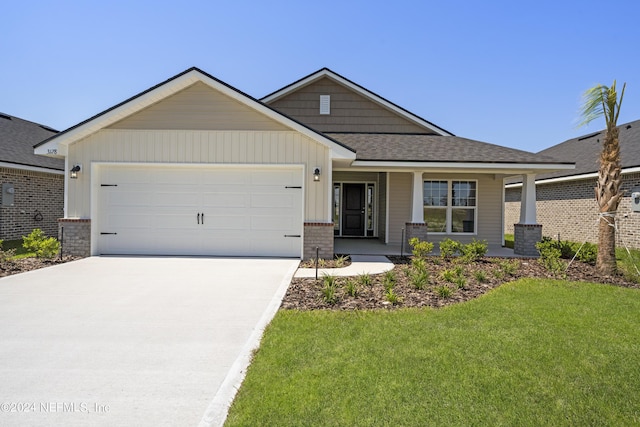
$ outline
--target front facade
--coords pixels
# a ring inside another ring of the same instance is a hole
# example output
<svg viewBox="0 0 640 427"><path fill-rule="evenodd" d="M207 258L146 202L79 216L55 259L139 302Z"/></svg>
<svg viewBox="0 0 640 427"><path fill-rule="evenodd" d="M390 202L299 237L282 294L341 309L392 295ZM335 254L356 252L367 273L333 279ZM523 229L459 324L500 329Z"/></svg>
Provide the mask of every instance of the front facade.
<svg viewBox="0 0 640 427"><path fill-rule="evenodd" d="M34 145L56 134L56 131L46 126L6 114L0 114L0 170L1 190L0 197L0 240L17 240L28 234L34 229L39 228L48 236L58 237L58 226L57 221L63 213L64 175L64 161L35 155L33 151Z"/></svg>
<svg viewBox="0 0 640 427"><path fill-rule="evenodd" d="M572 139L539 152L561 159L574 159L577 168L573 171L559 171L540 175L536 178L538 222L544 226L544 235L563 240L597 243L598 237L598 209L595 199L595 189L597 181L598 158L604 131L595 133ZM622 165L622 183L621 190L624 194L619 205L616 220L618 229L617 245L640 249L640 213L633 209L633 193L640 192L640 120L620 125L619 131ZM519 219L521 191L521 185L517 182L509 182L505 190L505 233L513 233L513 224Z"/></svg>
<svg viewBox="0 0 640 427"><path fill-rule="evenodd" d="M258 101L194 67L38 145L35 153L65 158L67 166L64 216L61 220L68 250L81 255L126 254L313 257L318 249L321 257L332 257L334 238L376 238L392 245L414 236L436 240L445 237L486 239L491 246L502 244L502 177L567 166L535 155L459 138L325 68ZM465 154L471 160L459 161Z"/></svg>

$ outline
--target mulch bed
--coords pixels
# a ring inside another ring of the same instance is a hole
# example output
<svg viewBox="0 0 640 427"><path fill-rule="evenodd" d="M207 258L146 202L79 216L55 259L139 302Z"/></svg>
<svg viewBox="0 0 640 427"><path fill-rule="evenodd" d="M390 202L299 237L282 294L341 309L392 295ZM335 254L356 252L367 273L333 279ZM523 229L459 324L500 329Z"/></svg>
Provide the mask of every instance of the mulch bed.
<svg viewBox="0 0 640 427"><path fill-rule="evenodd" d="M469 264L462 264L456 260L444 260L438 257L426 257L429 285L421 290L415 289L405 270L411 266L411 257L389 257L395 265L394 269L396 281L393 291L398 295L400 302L393 304L386 300L384 281L385 274L371 275L371 285L359 285L357 297L348 296L344 284L349 279L358 282L359 277L345 278L338 278L337 301L334 305L324 302L322 295L323 280L311 278L294 278L280 307L286 309L309 310L323 309L338 310L393 309L401 307L441 307L474 299L505 283L522 278L565 279L571 281L593 282L640 289L640 284L629 281L622 276L602 276L594 266L576 261L569 267L564 276L557 276L547 270L535 259L517 259L507 260L500 258L488 258ZM442 277L442 271L454 269L461 266L466 283L462 289ZM445 298L438 295L437 287L448 286L452 291L451 296ZM514 274L505 274L502 266L506 263L512 263L516 267ZM480 271L484 272L485 280L479 281L476 274Z"/></svg>
<svg viewBox="0 0 640 427"><path fill-rule="evenodd" d="M79 257L66 256L61 260L59 256L53 259L31 258L26 258L0 262L0 277L5 277L11 275L25 272L38 269L79 259Z"/></svg>

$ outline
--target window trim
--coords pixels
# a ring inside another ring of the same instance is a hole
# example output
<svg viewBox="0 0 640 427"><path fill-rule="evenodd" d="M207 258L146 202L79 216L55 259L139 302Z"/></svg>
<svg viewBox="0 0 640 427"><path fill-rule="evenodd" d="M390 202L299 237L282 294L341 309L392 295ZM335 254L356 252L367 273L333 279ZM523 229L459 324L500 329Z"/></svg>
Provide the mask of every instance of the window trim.
<svg viewBox="0 0 640 427"><path fill-rule="evenodd" d="M428 234L445 236L443 235L462 236L478 236L478 216L479 194L479 187L477 179L472 179L456 178L454 179L433 178L429 179L423 179L423 193L424 191L424 184L427 182L447 182L447 206L428 206L424 204L424 193L423 196L423 212L425 208L436 209L442 209L446 210L446 214L445 218L446 222L446 231L442 232L436 231L428 231ZM453 182L475 182L475 206L453 206ZM474 232L452 232L452 213L453 209L473 209L474 213ZM428 223L425 217L425 223Z"/></svg>

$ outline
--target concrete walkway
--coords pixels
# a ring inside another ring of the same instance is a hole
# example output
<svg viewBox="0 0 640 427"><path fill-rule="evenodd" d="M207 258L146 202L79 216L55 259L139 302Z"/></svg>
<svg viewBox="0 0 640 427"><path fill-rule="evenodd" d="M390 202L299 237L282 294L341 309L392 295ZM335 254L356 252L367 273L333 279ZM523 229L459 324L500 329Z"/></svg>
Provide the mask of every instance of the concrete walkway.
<svg viewBox="0 0 640 427"><path fill-rule="evenodd" d="M349 266L341 268L318 268L318 277L325 275L330 275L343 277L350 276L356 276L362 274L378 274L394 269L394 264L389 261L385 256L367 255L351 255L350 257L352 262ZM316 276L316 268L299 268L293 277L306 278L311 278Z"/></svg>
<svg viewBox="0 0 640 427"><path fill-rule="evenodd" d="M258 346L264 328L277 310L300 260L269 259L93 257L0 279L0 426L198 426L220 425L250 361L251 351Z"/></svg>

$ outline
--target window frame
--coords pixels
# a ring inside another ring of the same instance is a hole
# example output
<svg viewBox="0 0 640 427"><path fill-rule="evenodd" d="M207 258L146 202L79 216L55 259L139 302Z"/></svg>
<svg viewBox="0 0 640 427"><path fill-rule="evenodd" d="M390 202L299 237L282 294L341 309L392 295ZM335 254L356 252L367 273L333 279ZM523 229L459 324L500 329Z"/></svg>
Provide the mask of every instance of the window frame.
<svg viewBox="0 0 640 427"><path fill-rule="evenodd" d="M437 235L472 236L478 235L478 215L479 193L478 179L465 179L461 178L451 179L434 178L430 179L423 179L423 212L427 209L441 209L446 211L445 221L446 221L446 231L428 231L429 234ZM471 182L475 183L475 206L453 206L453 182ZM429 206L425 204L425 197L424 190L427 182L447 182L447 202L446 206ZM456 232L452 231L452 223L453 215L452 213L454 209L462 209L473 210L474 230L473 232ZM428 222L425 217L424 219L428 227Z"/></svg>

